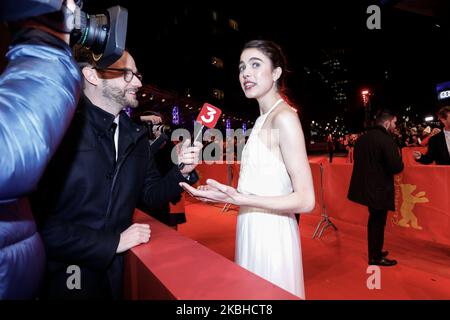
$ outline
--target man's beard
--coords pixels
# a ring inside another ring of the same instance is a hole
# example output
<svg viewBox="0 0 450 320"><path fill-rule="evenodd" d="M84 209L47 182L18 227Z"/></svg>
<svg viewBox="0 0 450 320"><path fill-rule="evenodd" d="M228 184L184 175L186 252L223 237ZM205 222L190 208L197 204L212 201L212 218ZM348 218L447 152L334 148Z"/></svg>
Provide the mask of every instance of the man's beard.
<svg viewBox="0 0 450 320"><path fill-rule="evenodd" d="M388 129L388 133L389 132L392 134L396 133L395 132L396 126L391 124Z"/></svg>
<svg viewBox="0 0 450 320"><path fill-rule="evenodd" d="M123 107L123 108L128 107L136 108L138 106L138 102L136 98L128 98L126 94L128 90L132 90L130 89L123 89L116 87L111 86L106 83L105 84L105 80L104 84L102 92L103 97L114 102L119 105ZM136 89L132 91L137 91L137 89Z"/></svg>

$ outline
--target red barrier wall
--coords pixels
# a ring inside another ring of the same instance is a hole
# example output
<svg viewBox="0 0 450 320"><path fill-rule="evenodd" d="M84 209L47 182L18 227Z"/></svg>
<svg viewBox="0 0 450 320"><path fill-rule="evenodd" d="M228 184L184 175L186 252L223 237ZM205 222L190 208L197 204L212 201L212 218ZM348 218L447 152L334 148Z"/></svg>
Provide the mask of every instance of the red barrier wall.
<svg viewBox="0 0 450 320"><path fill-rule="evenodd" d="M320 167L321 163L319 162L310 162L311 171L312 171L313 180L315 196L315 206L313 210L310 214L319 215L322 213L322 201L321 197L320 178Z"/></svg>
<svg viewBox="0 0 450 320"><path fill-rule="evenodd" d="M418 147L416 148L404 148L403 153L405 168L403 172L396 177L396 211L390 214L388 220L387 231L404 236L450 245L450 184L450 166L423 165L416 163L412 156L412 151L419 150L423 152L424 148ZM366 207L347 200L347 195L353 166L342 161L334 161L330 164L325 156L310 157L310 164L313 176L316 204L311 214L320 215L322 211L322 205L320 179L320 165L323 165L323 181L324 203L329 217L360 225L366 226L368 213ZM213 178L223 183L228 181L226 164L215 164L211 165L201 164L199 168L201 179L200 184L205 183L206 178ZM239 165L233 164L233 187L237 185L239 170Z"/></svg>
<svg viewBox="0 0 450 320"><path fill-rule="evenodd" d="M413 151L418 151L422 153L426 153L427 149L426 147L404 147L406 148L402 148L402 158L405 165L406 166L422 165L420 163L416 162L413 156Z"/></svg>
<svg viewBox="0 0 450 320"><path fill-rule="evenodd" d="M226 185L228 181L227 164L208 164L204 162L196 166L196 170L199 176L199 180L198 185L202 185L206 184L206 179L213 179ZM231 166L235 166L232 163ZM237 176L239 173L237 171Z"/></svg>
<svg viewBox="0 0 450 320"><path fill-rule="evenodd" d="M125 257L125 290L124 294L126 299L157 299L212 300L299 300L295 296L239 266L231 261L201 245L197 242L181 235L177 232L136 209L134 222L151 224L151 239L149 243L135 247L128 252Z"/></svg>
<svg viewBox="0 0 450 320"><path fill-rule="evenodd" d="M450 191L450 167L430 165L426 166L406 166L403 172L395 177L396 205L396 211L391 213L388 218L387 231L400 235L450 245L450 199L448 195ZM325 206L330 217L361 225L367 225L367 208L347 200L347 194L353 165L339 164L332 164L325 169L324 178Z"/></svg>
<svg viewBox="0 0 450 320"><path fill-rule="evenodd" d="M125 299L205 299L209 300L248 299L298 299L296 297L250 272L192 240L181 235L172 229L137 210L135 218L136 222L151 224L152 236L150 243L131 249L125 256ZM387 231L400 236L435 242L446 245L450 244L450 167L429 165L409 165L406 161L405 171L395 177L396 201L396 211L389 214ZM323 164L323 186L324 202L328 215L339 228L339 220L365 226L367 222L367 208L347 200L347 194L353 165L340 162L329 164L325 157L314 157L310 163L314 181L314 188L316 195L316 205L312 213L318 215L322 213L320 174L320 164ZM204 183L207 178L213 178L223 183L231 182L233 186L237 185L239 165L235 164L231 165L233 175L230 181L229 171L226 164L203 165L197 167L201 177L200 183ZM409 148L404 155L411 154Z"/></svg>

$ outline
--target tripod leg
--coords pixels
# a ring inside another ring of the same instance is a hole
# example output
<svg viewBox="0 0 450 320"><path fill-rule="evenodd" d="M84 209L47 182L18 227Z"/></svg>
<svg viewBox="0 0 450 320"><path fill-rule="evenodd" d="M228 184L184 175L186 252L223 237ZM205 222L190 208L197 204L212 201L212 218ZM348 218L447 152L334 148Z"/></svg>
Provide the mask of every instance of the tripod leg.
<svg viewBox="0 0 450 320"><path fill-rule="evenodd" d="M223 207L221 211L221 213L228 211L231 205L228 203L226 203Z"/></svg>
<svg viewBox="0 0 450 320"><path fill-rule="evenodd" d="M323 167L321 163L320 166L320 191L322 206L322 218L318 225L317 226L312 238L314 239L318 233L318 237L318 239L320 239L325 229L329 227L331 225L337 232L337 227L332 223L327 214L324 200L323 183ZM321 228L319 234L318 232L319 230L319 228Z"/></svg>
<svg viewBox="0 0 450 320"><path fill-rule="evenodd" d="M321 232L320 233L318 238L320 239L320 238L325 230L326 229L331 226L332 227L337 231L337 227L331 222L327 216L326 219L325 217L326 222L322 228Z"/></svg>
<svg viewBox="0 0 450 320"><path fill-rule="evenodd" d="M319 240L325 230L326 229L331 225L329 224L325 224L322 228L320 233L319 236Z"/></svg>
<svg viewBox="0 0 450 320"><path fill-rule="evenodd" d="M327 224L328 226L332 226L337 232L338 229L337 228L329 218L327 215Z"/></svg>
<svg viewBox="0 0 450 320"><path fill-rule="evenodd" d="M336 232L338 230L336 226L332 223L330 221L331 226L335 229Z"/></svg>
<svg viewBox="0 0 450 320"><path fill-rule="evenodd" d="M323 233L327 226L328 225L323 225L319 234L318 239L320 239Z"/></svg>
<svg viewBox="0 0 450 320"><path fill-rule="evenodd" d="M320 227L324 221L324 218L322 217L316 228L314 233L313 234L312 239L314 239Z"/></svg>

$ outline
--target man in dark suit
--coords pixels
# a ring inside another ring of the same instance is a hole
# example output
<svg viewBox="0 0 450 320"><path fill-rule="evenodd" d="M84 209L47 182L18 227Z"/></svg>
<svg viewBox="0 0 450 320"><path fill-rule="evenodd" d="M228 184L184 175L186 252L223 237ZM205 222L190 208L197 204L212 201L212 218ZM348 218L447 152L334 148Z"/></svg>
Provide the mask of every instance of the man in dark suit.
<svg viewBox="0 0 450 320"><path fill-rule="evenodd" d="M398 263L396 260L387 259L388 251L382 251L384 240L384 231L386 223L388 210L395 211L395 205L394 201L395 197L393 176L402 171L404 166L401 157L401 153L396 143L391 135L396 126L396 116L386 109L378 111L376 119L376 124L373 128L369 128L366 133L357 140L354 150L354 165L348 195L348 199L357 203L367 206L369 211L368 228L368 256L370 265L392 266Z"/></svg>
<svg viewBox="0 0 450 320"><path fill-rule="evenodd" d="M82 48L83 54L77 54L84 80L83 93L78 110L58 151L47 169L35 195L33 203L34 212L45 217L41 229L47 255L47 275L43 297L61 299L120 298L122 294L123 258L126 251L142 243L149 242L151 227L147 224L132 224L132 216L137 203L141 201L150 207L156 207L177 197L184 190L179 186L180 182L194 183L198 179L194 171L201 147L200 142L191 148L187 140L177 157L185 166L180 170L176 165L161 179L149 147L146 129L132 121L122 109L127 106L138 107L137 92L142 85L134 60L126 50L120 59L107 68L99 68L90 53Z"/></svg>
<svg viewBox="0 0 450 320"><path fill-rule="evenodd" d="M438 165L450 165L450 106L446 106L441 108L438 112L438 116L439 120L443 123L444 129L439 133L430 138L428 144L428 149L426 154L422 154L418 151L412 152L415 160L423 164L430 164L433 162Z"/></svg>
<svg viewBox="0 0 450 320"><path fill-rule="evenodd" d="M173 165L171 159L172 150L177 147L170 139L170 127L163 124L163 117L160 113L152 111L145 111L139 118L137 121L145 124L148 128L148 137L152 154L154 155L156 166L159 172L164 175L171 170ZM177 230L179 224L186 223L186 216L184 212L184 202L181 195L171 200L171 202L162 205L157 208L148 208L145 204L141 203L139 204L138 208L163 223ZM177 209L177 212L173 212L172 209Z"/></svg>

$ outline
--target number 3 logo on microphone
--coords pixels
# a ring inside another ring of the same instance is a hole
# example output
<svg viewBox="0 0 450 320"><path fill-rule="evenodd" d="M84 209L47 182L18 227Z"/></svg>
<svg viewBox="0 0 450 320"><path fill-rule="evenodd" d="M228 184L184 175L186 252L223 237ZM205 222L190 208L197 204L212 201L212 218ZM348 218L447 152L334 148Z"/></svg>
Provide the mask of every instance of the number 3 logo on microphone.
<svg viewBox="0 0 450 320"><path fill-rule="evenodd" d="M211 123L214 119L214 115L216 114L216 111L212 108L208 106L206 106L208 111L207 112L208 118L205 117L205 115L202 115L201 118L202 121L207 123Z"/></svg>
<svg viewBox="0 0 450 320"><path fill-rule="evenodd" d="M218 108L210 104L206 103L205 103L202 108L198 116L197 121L198 122L203 125L209 128L214 128L214 127L219 119L221 114L221 110Z"/></svg>

